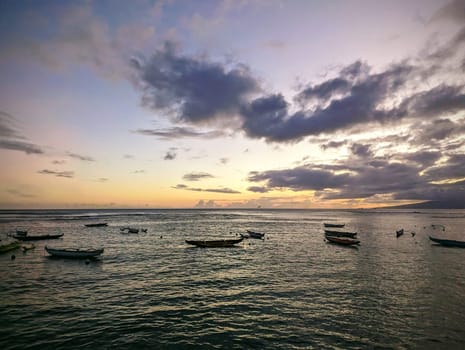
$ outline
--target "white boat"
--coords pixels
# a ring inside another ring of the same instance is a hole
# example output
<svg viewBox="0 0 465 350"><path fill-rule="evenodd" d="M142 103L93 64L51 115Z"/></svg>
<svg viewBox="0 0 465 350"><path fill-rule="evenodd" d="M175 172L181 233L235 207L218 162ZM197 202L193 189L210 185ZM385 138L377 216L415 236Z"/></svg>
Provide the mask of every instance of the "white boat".
<svg viewBox="0 0 465 350"><path fill-rule="evenodd" d="M104 252L104 248L96 249L92 249L70 248L52 248L45 246L45 250L52 256L60 257L65 258L94 258L100 255Z"/></svg>

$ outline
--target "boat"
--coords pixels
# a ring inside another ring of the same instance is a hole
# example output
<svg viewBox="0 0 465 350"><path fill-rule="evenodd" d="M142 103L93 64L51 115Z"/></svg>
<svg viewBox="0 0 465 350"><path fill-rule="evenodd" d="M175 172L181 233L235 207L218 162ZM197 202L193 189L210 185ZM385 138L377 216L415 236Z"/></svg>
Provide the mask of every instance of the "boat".
<svg viewBox="0 0 465 350"><path fill-rule="evenodd" d="M71 258L94 258L100 255L104 252L104 248L96 249L91 249L69 248L53 248L45 246L47 253L54 257Z"/></svg>
<svg viewBox="0 0 465 350"><path fill-rule="evenodd" d="M248 237L248 238L263 239L265 234L263 233L253 231L249 230L246 230Z"/></svg>
<svg viewBox="0 0 465 350"><path fill-rule="evenodd" d="M396 238L397 238L404 234L404 229L399 229L401 230L397 230L396 233Z"/></svg>
<svg viewBox="0 0 465 350"><path fill-rule="evenodd" d="M60 234L50 234L31 236L27 235L23 236L19 235L13 235L13 238L23 241L31 241L42 240L53 239L57 239L63 236L64 234L62 233Z"/></svg>
<svg viewBox="0 0 465 350"><path fill-rule="evenodd" d="M189 244L194 245L198 247L232 247L236 244L240 243L244 238L245 237L242 237L238 239L233 239L211 240L186 240L186 243Z"/></svg>
<svg viewBox="0 0 465 350"><path fill-rule="evenodd" d="M357 232L340 231L332 230L326 230L325 228L325 235L328 235L334 237L345 237L354 238L357 234Z"/></svg>
<svg viewBox="0 0 465 350"><path fill-rule="evenodd" d="M465 248L465 241L452 240L446 239L441 239L430 236L429 237L430 240L443 246L452 247L458 247Z"/></svg>
<svg viewBox="0 0 465 350"><path fill-rule="evenodd" d="M334 236L326 235L325 237L328 242L331 243L348 246L353 245L357 245L361 242L360 241L355 239L349 238L336 237Z"/></svg>
<svg viewBox="0 0 465 350"><path fill-rule="evenodd" d="M7 241L0 240L0 253L4 253L9 251L14 250L20 247L20 242L11 240L7 240Z"/></svg>
<svg viewBox="0 0 465 350"><path fill-rule="evenodd" d="M139 233L139 229L135 228L125 227L119 229L124 233L132 233L137 234Z"/></svg>
<svg viewBox="0 0 465 350"><path fill-rule="evenodd" d="M26 236L28 232L27 230L16 230L16 235L21 236Z"/></svg>
<svg viewBox="0 0 465 350"><path fill-rule="evenodd" d="M25 244L21 245L21 250L22 248L23 252L26 252L27 251L35 248L35 245L31 243L32 244Z"/></svg>
<svg viewBox="0 0 465 350"><path fill-rule="evenodd" d="M330 223L324 223L324 227L333 228L343 228L345 225L346 224Z"/></svg>
<svg viewBox="0 0 465 350"><path fill-rule="evenodd" d="M85 224L86 227L103 227L108 226L108 224L104 222L105 223L95 223Z"/></svg>

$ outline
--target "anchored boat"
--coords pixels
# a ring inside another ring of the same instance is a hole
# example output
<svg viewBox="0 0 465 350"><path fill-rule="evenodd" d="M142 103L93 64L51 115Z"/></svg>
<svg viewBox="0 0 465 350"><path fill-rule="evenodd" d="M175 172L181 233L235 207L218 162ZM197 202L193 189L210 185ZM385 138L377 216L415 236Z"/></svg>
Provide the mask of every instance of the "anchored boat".
<svg viewBox="0 0 465 350"><path fill-rule="evenodd" d="M232 247L236 244L240 243L244 238L245 237L242 237L238 239L233 239L211 240L186 240L186 243L199 247Z"/></svg>
<svg viewBox="0 0 465 350"><path fill-rule="evenodd" d="M45 246L45 250L52 256L66 258L94 258L100 255L104 252L104 248L96 249L92 249L70 248L53 248Z"/></svg>

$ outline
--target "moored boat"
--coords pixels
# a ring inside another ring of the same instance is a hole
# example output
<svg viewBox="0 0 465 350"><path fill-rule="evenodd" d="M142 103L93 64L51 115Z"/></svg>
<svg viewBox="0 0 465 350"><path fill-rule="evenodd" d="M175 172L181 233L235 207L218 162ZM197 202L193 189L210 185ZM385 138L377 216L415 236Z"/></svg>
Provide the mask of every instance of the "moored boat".
<svg viewBox="0 0 465 350"><path fill-rule="evenodd" d="M109 225L105 222L101 223L95 223L85 224L86 227L104 227Z"/></svg>
<svg viewBox="0 0 465 350"><path fill-rule="evenodd" d="M56 257L69 258L77 258L75 259L84 258L94 258L100 255L104 252L104 248L96 249L92 249L70 248L53 248L45 246L45 251L52 256Z"/></svg>
<svg viewBox="0 0 465 350"><path fill-rule="evenodd" d="M256 232L257 231L246 230L247 234L248 238L263 239L265 235L264 233Z"/></svg>
<svg viewBox="0 0 465 350"><path fill-rule="evenodd" d="M404 234L404 229L399 229L401 230L397 230L396 233L396 238L397 238Z"/></svg>
<svg viewBox="0 0 465 350"><path fill-rule="evenodd" d="M343 228L345 225L346 224L332 223L324 223L324 227L333 228Z"/></svg>
<svg viewBox="0 0 465 350"><path fill-rule="evenodd" d="M345 237L354 238L357 234L357 232L340 231L332 230L326 230L325 228L325 235L335 237Z"/></svg>
<svg viewBox="0 0 465 350"><path fill-rule="evenodd" d="M245 237L242 237L238 239L233 239L211 240L186 240L186 243L197 246L198 247L232 247L236 244L240 243L244 238Z"/></svg>
<svg viewBox="0 0 465 350"><path fill-rule="evenodd" d="M349 246L352 245L356 245L360 243L360 241L355 239L349 238L345 238L332 236L326 235L325 237L328 242L337 244Z"/></svg>
<svg viewBox="0 0 465 350"><path fill-rule="evenodd" d="M429 237L430 240L443 246L452 247L456 247L465 248L465 241L452 240L448 239L441 239L430 236Z"/></svg>
<svg viewBox="0 0 465 350"><path fill-rule="evenodd" d="M4 253L9 251L14 250L20 247L20 242L11 240L0 240L0 253Z"/></svg>
<svg viewBox="0 0 465 350"><path fill-rule="evenodd" d="M31 241L42 240L53 239L57 239L63 236L64 234L62 233L60 234L53 234L37 235L33 236L27 235L24 236L20 235L13 235L13 238L23 241Z"/></svg>

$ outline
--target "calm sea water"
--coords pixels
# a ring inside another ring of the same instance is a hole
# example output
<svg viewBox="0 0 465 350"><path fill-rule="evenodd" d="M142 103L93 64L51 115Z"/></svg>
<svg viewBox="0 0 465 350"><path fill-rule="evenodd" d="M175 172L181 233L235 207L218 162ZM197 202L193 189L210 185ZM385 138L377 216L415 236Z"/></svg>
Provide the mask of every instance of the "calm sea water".
<svg viewBox="0 0 465 350"><path fill-rule="evenodd" d="M345 211L263 210L196 210L0 211L0 232L4 235L16 229L28 229L30 234L63 232L63 239L35 242L36 248L25 253L19 250L0 255L0 349L289 349L364 349L369 348L404 349L440 349L463 348L465 343L465 249L433 246L428 239L428 234L465 240L465 211ZM266 240L246 240L236 248L203 249L188 246L184 240L215 237L234 237L247 229L265 232ZM349 230L359 231L360 248L347 248L325 243L322 228L325 221L345 222ZM50 259L44 251L45 244L55 247L105 247L105 252L98 261ZM121 234L119 228L128 225L147 229L147 233ZM101 228L84 228L91 220L106 221L110 226ZM395 231L403 226L407 232L397 239Z"/></svg>

